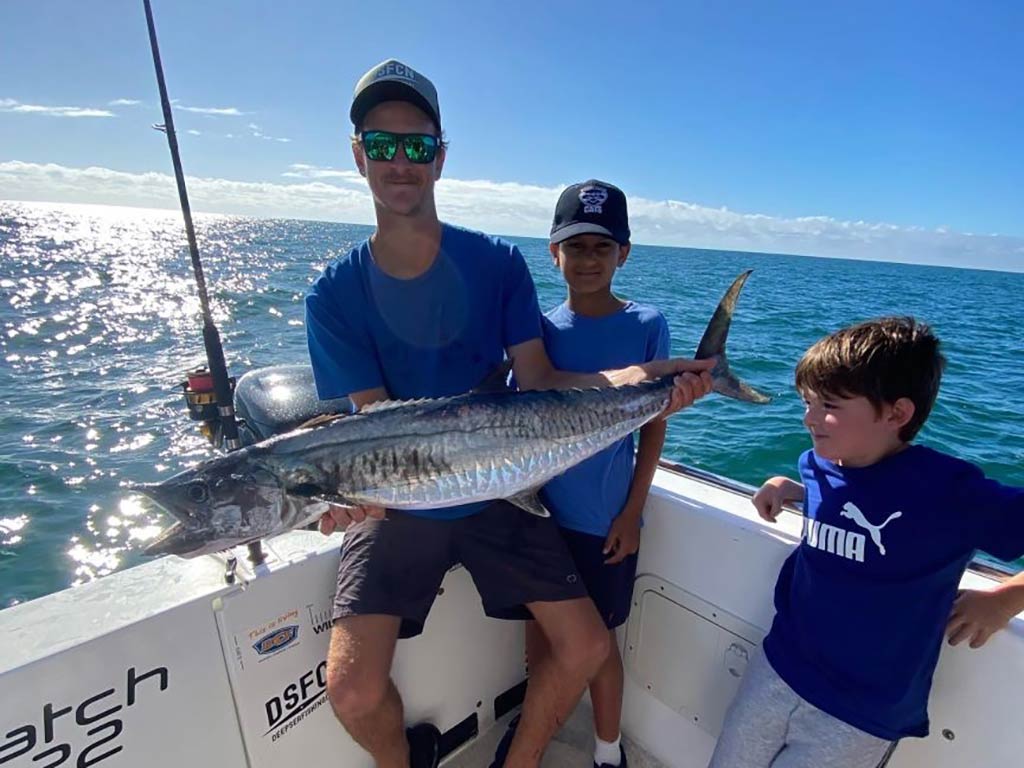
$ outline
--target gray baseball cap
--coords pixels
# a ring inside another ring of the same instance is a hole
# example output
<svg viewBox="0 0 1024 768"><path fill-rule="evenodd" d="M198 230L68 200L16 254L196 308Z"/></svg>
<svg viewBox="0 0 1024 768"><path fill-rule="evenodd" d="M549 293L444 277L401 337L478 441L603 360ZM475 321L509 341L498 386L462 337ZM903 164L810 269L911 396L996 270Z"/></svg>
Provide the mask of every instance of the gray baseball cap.
<svg viewBox="0 0 1024 768"><path fill-rule="evenodd" d="M350 118L355 126L359 126L369 111L378 104L387 101L404 101L412 104L426 113L432 120L440 134L440 114L436 89L430 80L407 65L395 59L388 59L370 69L356 84L350 111Z"/></svg>

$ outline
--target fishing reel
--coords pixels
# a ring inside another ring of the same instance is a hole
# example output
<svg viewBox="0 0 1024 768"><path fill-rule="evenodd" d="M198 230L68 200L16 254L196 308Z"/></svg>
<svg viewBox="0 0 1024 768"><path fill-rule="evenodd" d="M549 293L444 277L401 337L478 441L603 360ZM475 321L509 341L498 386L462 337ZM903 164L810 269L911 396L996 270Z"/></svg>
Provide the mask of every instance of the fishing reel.
<svg viewBox="0 0 1024 768"><path fill-rule="evenodd" d="M215 389L212 375L206 367L199 367L186 372L186 380L180 383L191 420L200 422L200 431L214 447L222 448L223 436L221 426L221 415L217 405ZM233 396L236 381L234 377L230 377L228 381Z"/></svg>

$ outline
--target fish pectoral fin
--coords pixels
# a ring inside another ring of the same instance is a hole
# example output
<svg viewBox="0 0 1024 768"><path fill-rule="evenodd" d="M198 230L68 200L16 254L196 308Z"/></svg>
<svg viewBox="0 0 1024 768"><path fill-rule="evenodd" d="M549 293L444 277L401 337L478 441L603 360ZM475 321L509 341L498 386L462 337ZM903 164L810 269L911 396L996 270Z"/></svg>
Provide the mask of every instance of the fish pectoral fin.
<svg viewBox="0 0 1024 768"><path fill-rule="evenodd" d="M507 499L508 502L525 511L533 515L546 518L551 516L549 511L544 507L537 494L537 489L532 489Z"/></svg>
<svg viewBox="0 0 1024 768"><path fill-rule="evenodd" d="M344 497L334 494L319 494L309 497L314 501L324 503L331 505L346 506L356 506L355 502L352 502Z"/></svg>
<svg viewBox="0 0 1024 768"><path fill-rule="evenodd" d="M354 506L353 502L338 494L327 491L314 484L309 483L296 486L287 490L287 494L294 497L298 497L308 499L312 501L336 505L347 506Z"/></svg>

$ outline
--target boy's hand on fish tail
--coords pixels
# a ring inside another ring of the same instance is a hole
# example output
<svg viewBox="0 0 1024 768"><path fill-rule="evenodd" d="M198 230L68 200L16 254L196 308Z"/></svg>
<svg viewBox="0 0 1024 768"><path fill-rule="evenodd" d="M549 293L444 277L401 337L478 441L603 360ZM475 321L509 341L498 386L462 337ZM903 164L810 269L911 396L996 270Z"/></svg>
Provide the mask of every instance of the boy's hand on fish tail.
<svg viewBox="0 0 1024 768"><path fill-rule="evenodd" d="M327 512L323 514L319 522L319 529L322 534L329 535L337 531L344 531L350 524L361 522L368 518L385 519L385 508L374 506L345 506L332 504Z"/></svg>

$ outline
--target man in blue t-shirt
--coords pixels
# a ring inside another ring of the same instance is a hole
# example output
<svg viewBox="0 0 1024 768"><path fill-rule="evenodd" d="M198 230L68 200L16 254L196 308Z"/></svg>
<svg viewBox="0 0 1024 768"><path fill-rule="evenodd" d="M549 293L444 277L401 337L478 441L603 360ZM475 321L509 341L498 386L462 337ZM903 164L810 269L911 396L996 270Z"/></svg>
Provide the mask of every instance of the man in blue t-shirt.
<svg viewBox="0 0 1024 768"><path fill-rule="evenodd" d="M969 637L973 648L1024 608L1024 572L988 592L967 592L958 597L958 582L977 548L1004 560L1024 556L1024 489L1001 485L967 462L910 442L926 420L937 395L944 361L935 335L911 318L888 318L843 329L812 345L796 368L796 385L806 404L805 422L814 446L799 458L800 484L782 476L769 479L753 498L760 515L773 523L786 501L803 501L805 518L803 541L782 566L775 590L776 616L761 653L752 660L723 728L710 768L874 768L885 764L900 738L928 734L927 702L945 628L952 644Z"/></svg>
<svg viewBox="0 0 1024 768"><path fill-rule="evenodd" d="M373 196L377 227L370 239L327 267L306 297L307 341L320 398L348 396L357 409L379 400L455 395L473 388L508 355L519 385L530 389L622 385L678 372L667 415L710 391L709 361L671 360L589 375L563 373L552 366L541 341L540 316L533 284L519 249L497 239L439 222L433 190L443 166L445 150L436 91L431 81L400 62L390 59L367 72L357 84L351 108L353 157ZM517 768L536 766L558 723L563 722L608 652L607 632L588 597L552 520L533 517L506 502L411 512L336 506L320 525L324 532L345 528L328 662L328 692L335 712L353 738L384 768L437 765L438 729L423 723L402 735L402 701L389 676L396 639L419 634L445 572L458 560L471 572L487 613L498 618L535 618L553 650L546 663L532 667L520 725L503 764Z"/></svg>

